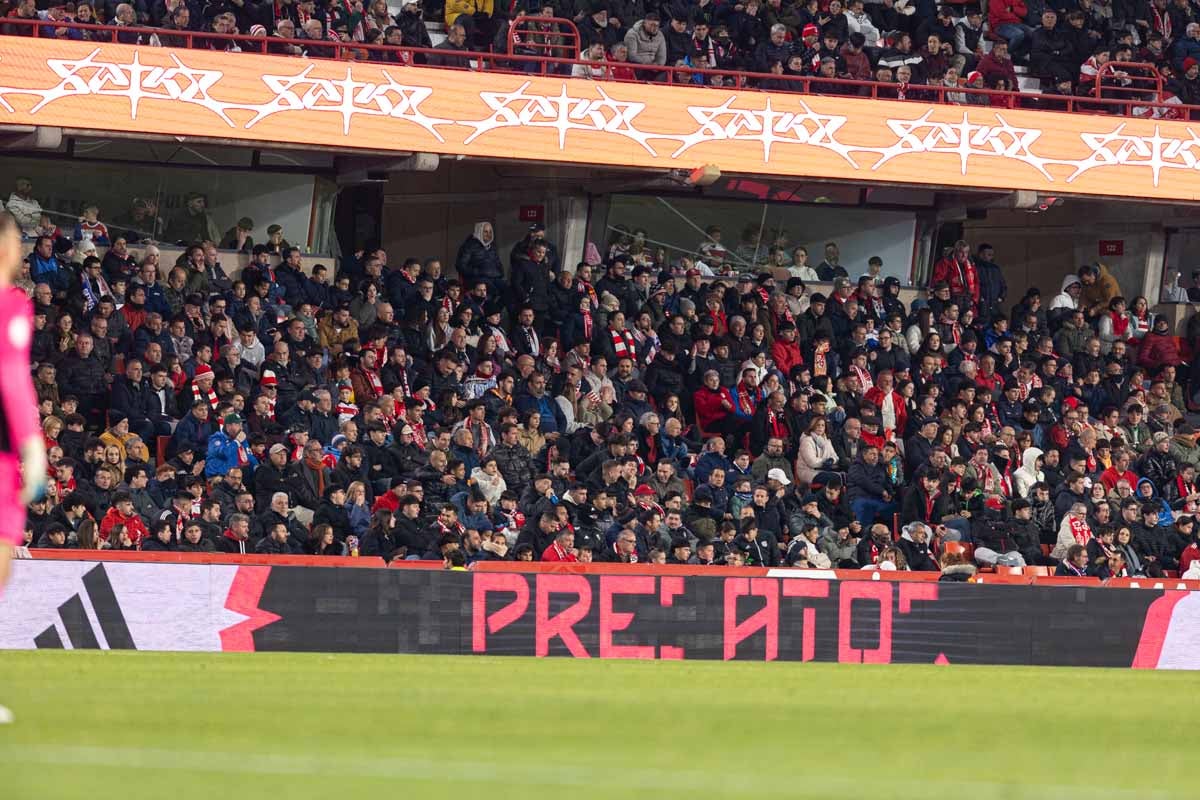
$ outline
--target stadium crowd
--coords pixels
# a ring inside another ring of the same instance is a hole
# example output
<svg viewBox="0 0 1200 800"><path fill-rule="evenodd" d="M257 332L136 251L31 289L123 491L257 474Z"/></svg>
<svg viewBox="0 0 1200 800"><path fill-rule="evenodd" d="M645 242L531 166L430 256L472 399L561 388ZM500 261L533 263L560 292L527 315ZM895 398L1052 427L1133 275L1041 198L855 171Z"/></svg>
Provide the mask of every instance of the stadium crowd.
<svg viewBox="0 0 1200 800"><path fill-rule="evenodd" d="M484 559L732 564L934 570L948 542L969 544L981 565L1053 565L1060 574L1152 575L1200 570L1196 525L1200 452L1187 385L1199 386L1186 357L1200 338L1200 314L1181 343L1143 297L1127 298L1103 264L1067 271L1057 295L1010 294L992 246L957 242L934 266L929 286L906 308L897 278L881 278L881 260L842 265L836 242L826 243L815 268L805 247L769 248L770 268L727 250L715 225L691 255L650 249L642 231L618 231L603 249L589 244L581 261L565 261L540 224L503 248L489 222L478 223L451 260L396 258L376 247L304 273L295 246L248 242L249 219L234 224L250 264L231 276L207 230L218 230L196 196L166 226L199 234L173 265L150 243L136 255L127 243L157 217L107 226L89 206L70 236L47 233L32 181L20 178L7 203L34 247L20 281L36 307L32 368L50 462L48 495L31 506L25 539L35 547L372 555L465 564ZM829 294L809 290L815 280L832 282Z"/></svg>
<svg viewBox="0 0 1200 800"><path fill-rule="evenodd" d="M510 23L517 14L548 18L515 29L513 53L578 60L549 70L587 78L652 81L665 79L665 69L741 71L761 74L759 88L829 94L869 94L866 86L821 82L835 78L888 84L877 95L902 99L1013 107L1015 97L972 93L972 89L1021 91L1015 66L1024 64L1041 83L1041 95L1020 99L1023 106L1063 109L1062 95L1095 96L1099 72L1103 98L1173 104L1200 104L1200 13L1190 0L1042 2L1038 0L996 0L981 8L914 0L762 0L647 3L642 0L565 0L497 5L491 0L450 0L441 4L406 0L394 15L385 0L168 0L161 2L102 0L41 7L37 0L10 0L7 19L43 20L48 26L36 28L11 22L0 27L7 34L110 41L112 33L68 27L70 23L102 23L131 29L116 34L117 42L234 51L258 49L245 42L186 33L240 34L267 40L267 52L316 58L342 57L467 68L475 52L509 53ZM675 81L729 85L731 75L678 74ZM446 37L435 48L424 21L445 21ZM1180 117L1179 109L1139 106L1132 113ZM331 42L380 46L340 52ZM513 69L540 70L538 63L515 62ZM433 52L413 54L388 48L431 48ZM1098 113L1118 107L1092 105L1087 109ZM550 18L570 20L577 33ZM791 78L818 78L809 85ZM1127 65L1105 69L1108 61Z"/></svg>

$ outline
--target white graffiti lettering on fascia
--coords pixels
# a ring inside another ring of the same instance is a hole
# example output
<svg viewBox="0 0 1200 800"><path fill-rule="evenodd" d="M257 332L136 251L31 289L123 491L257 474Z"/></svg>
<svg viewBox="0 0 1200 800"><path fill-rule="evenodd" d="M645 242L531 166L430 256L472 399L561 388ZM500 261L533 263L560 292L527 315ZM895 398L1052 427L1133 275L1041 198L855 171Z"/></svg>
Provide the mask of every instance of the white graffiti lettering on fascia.
<svg viewBox="0 0 1200 800"><path fill-rule="evenodd" d="M1129 166L1149 168L1152 173L1153 185L1158 186L1162 170L1186 170L1195 171L1200 168L1200 138L1190 127L1186 128L1189 138L1166 138L1161 135L1160 128L1156 126L1153 135L1148 137L1124 134L1125 124L1121 123L1114 131L1105 134L1083 133L1081 138L1091 151L1086 159L1071 163L1076 171L1066 179L1071 182L1089 170L1105 166Z"/></svg>
<svg viewBox="0 0 1200 800"><path fill-rule="evenodd" d="M212 97L210 91L225 77L221 71L190 67L170 53L174 66L149 66L141 63L138 50L127 63L98 59L98 47L80 60L47 59L47 66L61 79L56 86L44 89L0 87L0 104L10 113L14 110L4 97L8 95L30 95L40 98L29 112L35 114L59 99L76 96L119 96L129 99L131 118L136 121L140 104L148 99L182 102L202 107L216 115L231 127L237 127L229 112L236 110L254 114L243 128L249 129L264 119L281 111L302 110L338 113L343 117L343 133L348 134L353 116L382 116L410 121L422 127L440 141L445 141L436 128L451 121L428 116L420 110L420 104L432 95L432 89L401 84L383 69L384 83L354 80L350 66L342 79L311 78L312 64L295 75L263 75L262 80L275 97L262 104L227 103Z"/></svg>
<svg viewBox="0 0 1200 800"><path fill-rule="evenodd" d="M971 156L998 157L1023 162L1036 170L1049 180L1054 180L1046 165L1057 162L1039 156L1033 152L1033 146L1043 132L1039 129L1018 127L1010 124L997 112L995 124L972 123L965 111L959 122L938 122L929 120L933 113L931 108L920 117L912 120L888 119L885 124L897 137L896 142L888 147L871 149L881 156L871 168L874 172L894 158L905 155L925 153L949 153L959 156L961 174L966 176Z"/></svg>
<svg viewBox="0 0 1200 800"><path fill-rule="evenodd" d="M766 99L765 108L759 109L733 108L738 95L731 95L719 106L689 106L687 111L699 127L690 134L675 137L681 144L671 155L675 159L694 146L706 142L741 140L760 142L763 148L763 161L769 163L772 147L776 144L801 144L830 150L846 160L853 168L858 169L858 165L850 154L857 148L838 142L836 133L847 123L846 116L826 115L815 112L804 101L797 101L800 110L776 110L769 95Z"/></svg>
<svg viewBox="0 0 1200 800"><path fill-rule="evenodd" d="M437 129L438 125L450 124L450 120L429 117L420 110L420 104L432 95L432 88L406 85L396 82L386 70L381 71L387 83L378 83L354 80L351 68L347 66L345 78L339 79L326 79L309 77L314 65L309 65L300 73L292 76L264 74L261 79L276 96L270 101L261 105L245 107L256 111L255 115L244 127L249 129L262 120L276 113L295 110L326 111L340 113L343 119L343 133L349 136L352 119L356 116L381 116L406 120L422 127L440 142L446 141Z"/></svg>
<svg viewBox="0 0 1200 800"><path fill-rule="evenodd" d="M609 96L602 87L595 87L600 97L576 97L569 94L565 82L556 96L527 91L532 83L528 80L512 92L480 92L480 97L491 112L485 120L459 122L475 130L463 142L468 144L493 131L508 128L549 128L557 131L559 150L565 150L567 133L572 130L607 133L621 136L635 141L654 157L658 155L648 141L653 138L668 138L642 132L634 124L634 119L646 108L644 103L633 101L620 101Z"/></svg>
<svg viewBox="0 0 1200 800"><path fill-rule="evenodd" d="M57 85L44 89L31 89L0 87L0 100L8 111L13 109L3 97L10 95L31 95L41 99L29 110L33 115L60 99L77 96L119 96L129 99L132 119L136 119L139 105L144 100L161 100L180 101L203 106L232 126L233 122L225 112L235 106L212 99L208 91L224 77L220 71L198 69L187 66L172 55L174 66L164 67L141 64L137 50L129 63L118 63L96 59L101 49L97 48L81 59L47 59L46 64L60 79Z"/></svg>

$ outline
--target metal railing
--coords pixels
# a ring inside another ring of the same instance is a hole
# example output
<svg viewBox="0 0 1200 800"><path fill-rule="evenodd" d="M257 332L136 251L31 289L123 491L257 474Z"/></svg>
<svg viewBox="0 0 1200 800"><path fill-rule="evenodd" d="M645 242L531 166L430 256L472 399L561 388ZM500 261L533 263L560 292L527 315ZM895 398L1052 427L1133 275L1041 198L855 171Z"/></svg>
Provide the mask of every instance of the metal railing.
<svg viewBox="0 0 1200 800"><path fill-rule="evenodd" d="M541 55L553 57L572 59L580 52L580 37L574 21L563 18L519 15L511 21L508 34L508 54Z"/></svg>
<svg viewBox="0 0 1200 800"><path fill-rule="evenodd" d="M1112 87L1104 85L1099 97L1032 93L927 84L901 86L887 82L658 65L485 51L391 46L332 40L291 39L163 28L102 25L7 17L0 20L0 35L40 36L46 38L69 37L72 31L88 41L136 45L158 45L179 48L296 56L296 50L313 59L369 62L384 65L413 65L512 74L589 77L615 81L715 87L875 99L897 99L901 94L906 101L1046 110L1141 117L1200 118L1200 107L1165 100L1161 81L1142 92L1127 88L1124 97L1106 96ZM962 103L958 98L973 98L975 102ZM1097 76L1098 85L1107 72Z"/></svg>

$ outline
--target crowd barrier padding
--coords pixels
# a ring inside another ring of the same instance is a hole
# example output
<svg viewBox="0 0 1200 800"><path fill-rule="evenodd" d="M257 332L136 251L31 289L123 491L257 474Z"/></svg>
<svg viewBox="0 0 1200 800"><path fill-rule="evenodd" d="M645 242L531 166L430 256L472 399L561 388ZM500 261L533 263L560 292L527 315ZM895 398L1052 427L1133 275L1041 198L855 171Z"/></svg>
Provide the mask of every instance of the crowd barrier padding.
<svg viewBox="0 0 1200 800"><path fill-rule="evenodd" d="M554 571L490 568L467 572L424 568L370 569L324 566L33 559L16 562L12 582L0 599L0 649L95 648L179 651L265 651L513 655L659 659L734 659L874 663L996 664L1200 669L1200 593L1181 588L943 583L934 581L873 579L866 573L811 575L782 570L718 570L710 574L658 568Z"/></svg>

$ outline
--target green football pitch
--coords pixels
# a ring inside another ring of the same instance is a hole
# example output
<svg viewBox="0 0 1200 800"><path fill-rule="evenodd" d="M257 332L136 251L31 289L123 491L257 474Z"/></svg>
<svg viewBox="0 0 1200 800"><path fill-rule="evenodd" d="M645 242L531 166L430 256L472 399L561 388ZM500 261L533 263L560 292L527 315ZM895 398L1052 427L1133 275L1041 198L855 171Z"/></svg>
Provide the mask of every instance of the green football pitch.
<svg viewBox="0 0 1200 800"><path fill-rule="evenodd" d="M0 653L3 701L15 712L15 724L0 726L0 796L7 800L245 798L602 798L970 798L974 800L1030 798L1194 798L1200 795L1195 771L1200 700L1196 675L1108 670L681 662L615 662L482 658L270 654L212 655L50 651Z"/></svg>

